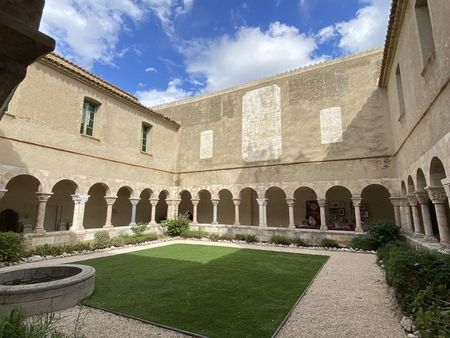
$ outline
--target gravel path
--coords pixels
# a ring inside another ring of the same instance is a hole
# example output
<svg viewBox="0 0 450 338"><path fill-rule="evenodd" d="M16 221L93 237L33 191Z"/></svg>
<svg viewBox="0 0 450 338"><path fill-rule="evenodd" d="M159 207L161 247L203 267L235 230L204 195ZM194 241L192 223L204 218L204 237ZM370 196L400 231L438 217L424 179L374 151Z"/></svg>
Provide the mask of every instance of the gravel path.
<svg viewBox="0 0 450 338"><path fill-rule="evenodd" d="M100 257L108 256L176 243L183 243L226 246L299 253L328 255L330 258L294 310L277 337L312 338L316 337L351 338L367 337L376 338L401 338L405 336L393 309L388 295L387 288L382 271L376 264L376 255L323 250L316 250L229 243L216 243L197 241L176 241L157 243L145 246L123 248L115 250L24 264L22 267L40 266L65 263ZM67 332L73 332L78 318L77 332L84 334L87 338L166 337L186 337L179 333L102 311L84 307L78 307L59 312L61 316L60 325ZM6 267L1 270L11 269L15 267Z"/></svg>

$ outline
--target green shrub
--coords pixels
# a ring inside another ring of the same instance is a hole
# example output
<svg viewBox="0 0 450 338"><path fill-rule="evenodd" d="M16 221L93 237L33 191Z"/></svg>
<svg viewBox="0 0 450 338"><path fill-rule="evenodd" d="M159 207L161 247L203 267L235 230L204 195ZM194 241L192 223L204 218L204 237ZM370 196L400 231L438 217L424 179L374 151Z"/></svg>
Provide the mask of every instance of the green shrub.
<svg viewBox="0 0 450 338"><path fill-rule="evenodd" d="M419 292L416 296L414 302L414 307L413 311L415 316L415 323L420 332L422 337L434 338L437 337L450 337L450 290L445 285L441 284L440 285L429 287L425 290Z"/></svg>
<svg viewBox="0 0 450 338"><path fill-rule="evenodd" d="M104 230L99 230L101 231L97 231L94 235L94 248L97 249L102 249L106 248L110 246L110 236L108 231Z"/></svg>
<svg viewBox="0 0 450 338"><path fill-rule="evenodd" d="M215 241L215 242L219 240L220 236L221 235L214 233L210 233L212 234L209 234L208 238L210 239L208 240L214 241Z"/></svg>
<svg viewBox="0 0 450 338"><path fill-rule="evenodd" d="M358 236L352 239L351 243L351 247L356 249L371 250L376 250L390 242L398 241L402 239L400 229L396 224L391 221L385 220L378 220L369 224L367 234Z"/></svg>
<svg viewBox="0 0 450 338"><path fill-rule="evenodd" d="M148 233L150 234L146 234L138 236L123 235L121 237L125 245L134 245L146 242L158 240L158 235L154 233Z"/></svg>
<svg viewBox="0 0 450 338"><path fill-rule="evenodd" d="M368 235L360 235L353 238L352 239L350 245L352 248L366 250L377 250L379 245L378 246L378 242L375 239Z"/></svg>
<svg viewBox="0 0 450 338"><path fill-rule="evenodd" d="M5 261L12 262L20 260L23 255L24 251L23 235L18 233L10 232L0 232L0 261Z"/></svg>
<svg viewBox="0 0 450 338"><path fill-rule="evenodd" d="M231 241L234 239L234 235L231 233L225 233L220 236L220 240Z"/></svg>
<svg viewBox="0 0 450 338"><path fill-rule="evenodd" d="M160 225L167 229L166 230L167 235L172 237L179 236L188 228L190 222L187 218L183 217L168 220L164 220Z"/></svg>
<svg viewBox="0 0 450 338"><path fill-rule="evenodd" d="M338 248L340 247L339 243L335 240L325 238L320 241L320 245L321 247Z"/></svg>
<svg viewBox="0 0 450 338"><path fill-rule="evenodd" d="M133 232L134 236L140 236L144 234L145 230L147 230L148 227L147 224L141 223L139 223L132 226L131 227L131 231Z"/></svg>
<svg viewBox="0 0 450 338"><path fill-rule="evenodd" d="M184 238L194 238L199 239L204 238L208 238L209 233L202 231L196 231L187 229L181 233L181 236Z"/></svg>
<svg viewBox="0 0 450 338"><path fill-rule="evenodd" d="M236 240L241 241L245 241L246 239L246 235L244 234L235 234L234 237Z"/></svg>
<svg viewBox="0 0 450 338"><path fill-rule="evenodd" d="M118 247L123 247L125 244L124 238L121 236L117 236L112 238L111 237L110 244L111 246Z"/></svg>
<svg viewBox="0 0 450 338"><path fill-rule="evenodd" d="M289 245L292 243L291 239L290 239L287 237L279 235L274 235L270 238L269 242L273 244L285 245Z"/></svg>
<svg viewBox="0 0 450 338"><path fill-rule="evenodd" d="M257 237L254 235L249 234L245 236L245 242L250 243L256 243L257 241Z"/></svg>
<svg viewBox="0 0 450 338"><path fill-rule="evenodd" d="M300 238L295 238L291 240L291 243L297 246L298 247L303 246L301 247L306 247L308 246L306 242L305 242Z"/></svg>
<svg viewBox="0 0 450 338"><path fill-rule="evenodd" d="M58 318L53 314L48 314L43 317L37 317L33 319L27 318L23 311L17 309L13 309L8 316L0 315L0 338L64 338L77 337L81 338L83 336L71 336L58 332L55 328Z"/></svg>

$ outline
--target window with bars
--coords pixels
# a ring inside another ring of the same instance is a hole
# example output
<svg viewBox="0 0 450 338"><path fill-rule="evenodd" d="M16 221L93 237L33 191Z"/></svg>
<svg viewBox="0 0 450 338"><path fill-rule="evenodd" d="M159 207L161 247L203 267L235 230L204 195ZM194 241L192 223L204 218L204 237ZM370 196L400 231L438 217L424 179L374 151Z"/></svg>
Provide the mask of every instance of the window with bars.
<svg viewBox="0 0 450 338"><path fill-rule="evenodd" d="M151 152L148 150L150 149L149 144L150 133L152 126L148 124L144 123L142 124L141 139L141 151L147 153Z"/></svg>
<svg viewBox="0 0 450 338"><path fill-rule="evenodd" d="M95 117L98 110L99 104L85 99L83 106L83 109L80 129L80 133L84 135L93 136L94 136Z"/></svg>

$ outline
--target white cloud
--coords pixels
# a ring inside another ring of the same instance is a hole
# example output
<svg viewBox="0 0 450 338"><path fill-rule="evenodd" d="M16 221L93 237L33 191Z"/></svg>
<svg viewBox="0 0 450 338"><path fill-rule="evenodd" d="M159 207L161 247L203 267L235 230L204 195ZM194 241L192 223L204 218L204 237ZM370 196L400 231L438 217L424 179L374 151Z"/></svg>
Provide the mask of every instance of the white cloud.
<svg viewBox="0 0 450 338"><path fill-rule="evenodd" d="M128 24L140 21L151 13L155 14L159 19L165 31L169 35L173 33L173 21L177 16L188 13L193 8L194 0L68 0L47 0L42 19L41 30L57 40L57 52L83 66L91 69L94 62L98 62L112 65L115 57L120 57L121 53L116 49L121 33L129 30Z"/></svg>
<svg viewBox="0 0 450 338"><path fill-rule="evenodd" d="M372 48L382 46L384 42L386 33L391 1L389 0L364 0L365 6L359 9L356 14L355 18L345 22L340 22L322 29L317 35L319 43L327 42L332 38L338 36L339 40L337 45L346 53L353 53L363 51Z"/></svg>
<svg viewBox="0 0 450 338"><path fill-rule="evenodd" d="M145 70L145 72L152 72L157 73L158 71L156 68L152 67L147 67Z"/></svg>
<svg viewBox="0 0 450 338"><path fill-rule="evenodd" d="M265 32L256 27L241 27L234 36L225 35L215 40L197 40L191 41L183 46L180 51L185 56L187 72L192 76L206 79L206 91L211 91L267 76L316 62L320 60L312 55L317 46L313 38L300 33L297 28L274 21Z"/></svg>
<svg viewBox="0 0 450 338"><path fill-rule="evenodd" d="M168 83L168 88L165 90L149 89L151 90L138 90L135 94L136 96L143 105L149 106L153 106L174 101L183 99L189 97L193 95L193 93L189 91L186 91L180 87L182 84L182 80L177 78L172 80Z"/></svg>

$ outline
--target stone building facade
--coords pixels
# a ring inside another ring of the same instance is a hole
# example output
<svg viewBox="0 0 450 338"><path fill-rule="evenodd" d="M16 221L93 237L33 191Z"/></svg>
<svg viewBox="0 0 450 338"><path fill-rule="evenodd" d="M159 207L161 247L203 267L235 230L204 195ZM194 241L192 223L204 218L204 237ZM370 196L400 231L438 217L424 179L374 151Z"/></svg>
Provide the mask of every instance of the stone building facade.
<svg viewBox="0 0 450 338"><path fill-rule="evenodd" d="M53 54L35 63L13 97L0 126L0 225L2 230L25 231L31 244L62 243L79 239L91 239L97 229L109 229L113 235L128 231L135 222L146 222L157 232L159 220L192 211L194 228L218 232L255 233L263 239L277 232L314 240L325 237L346 241L364 230L367 223L376 219L393 219L411 237L430 246L449 246L450 145L450 25L446 19L450 14L450 3L445 0L394 0L385 48L311 66L232 88L148 109L140 104L136 98L62 58Z"/></svg>

